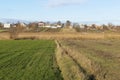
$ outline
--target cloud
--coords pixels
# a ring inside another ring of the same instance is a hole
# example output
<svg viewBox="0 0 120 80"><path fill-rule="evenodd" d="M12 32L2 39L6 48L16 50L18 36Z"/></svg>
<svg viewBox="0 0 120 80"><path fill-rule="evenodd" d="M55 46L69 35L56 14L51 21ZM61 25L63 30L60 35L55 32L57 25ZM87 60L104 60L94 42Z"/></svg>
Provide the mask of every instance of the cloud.
<svg viewBox="0 0 120 80"><path fill-rule="evenodd" d="M48 6L53 7L65 6L70 5L78 5L88 0L48 0Z"/></svg>

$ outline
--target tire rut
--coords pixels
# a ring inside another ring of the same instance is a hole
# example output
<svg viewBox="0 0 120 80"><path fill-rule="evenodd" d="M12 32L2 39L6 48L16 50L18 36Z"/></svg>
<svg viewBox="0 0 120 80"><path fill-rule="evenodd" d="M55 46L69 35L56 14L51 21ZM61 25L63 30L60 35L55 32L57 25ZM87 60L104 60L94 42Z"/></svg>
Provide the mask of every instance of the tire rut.
<svg viewBox="0 0 120 80"><path fill-rule="evenodd" d="M61 54L64 55L65 54L69 56L79 68L79 71L83 73L85 77L84 80L96 80L95 77L96 76L92 74L88 74L86 70L77 62L77 60L72 57L66 49L62 47L62 45L59 41L55 41L57 42L59 47L63 49L61 50L65 51Z"/></svg>

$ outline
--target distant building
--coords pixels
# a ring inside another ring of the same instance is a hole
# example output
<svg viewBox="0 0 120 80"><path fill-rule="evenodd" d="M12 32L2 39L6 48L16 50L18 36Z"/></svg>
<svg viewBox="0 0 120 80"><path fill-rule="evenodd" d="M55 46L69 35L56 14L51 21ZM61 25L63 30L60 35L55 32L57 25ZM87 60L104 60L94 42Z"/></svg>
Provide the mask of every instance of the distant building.
<svg viewBox="0 0 120 80"><path fill-rule="evenodd" d="M39 22L38 25L38 27L45 27L45 23L43 22Z"/></svg>
<svg viewBox="0 0 120 80"><path fill-rule="evenodd" d="M42 22L38 22L38 27L42 27L49 28L61 28L63 26L59 25L58 25L54 23L53 24Z"/></svg>
<svg viewBox="0 0 120 80"><path fill-rule="evenodd" d="M47 25L43 27L50 28L52 27L50 25Z"/></svg>
<svg viewBox="0 0 120 80"><path fill-rule="evenodd" d="M81 29L84 29L86 27L82 24L79 25Z"/></svg>
<svg viewBox="0 0 120 80"><path fill-rule="evenodd" d="M5 23L4 26L4 28L10 28L11 24Z"/></svg>
<svg viewBox="0 0 120 80"><path fill-rule="evenodd" d="M24 27L28 26L24 23L20 23L20 26Z"/></svg>
<svg viewBox="0 0 120 80"><path fill-rule="evenodd" d="M58 28L56 26L52 26L49 28Z"/></svg>
<svg viewBox="0 0 120 80"><path fill-rule="evenodd" d="M61 25L57 25L57 28L61 28L62 26Z"/></svg>

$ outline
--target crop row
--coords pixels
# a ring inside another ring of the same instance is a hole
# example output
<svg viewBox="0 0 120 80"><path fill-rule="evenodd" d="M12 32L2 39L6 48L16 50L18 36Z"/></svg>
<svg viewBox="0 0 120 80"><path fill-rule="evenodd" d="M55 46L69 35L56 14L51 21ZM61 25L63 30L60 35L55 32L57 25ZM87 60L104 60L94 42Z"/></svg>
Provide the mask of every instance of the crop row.
<svg viewBox="0 0 120 80"><path fill-rule="evenodd" d="M27 40L29 41L24 40L22 41L0 41L0 80L61 80L62 78L60 72L58 68L58 66L54 66L54 62L56 64L54 59L55 55L54 56L55 50L55 45L54 41L46 40L35 41ZM57 71L57 76L56 74Z"/></svg>

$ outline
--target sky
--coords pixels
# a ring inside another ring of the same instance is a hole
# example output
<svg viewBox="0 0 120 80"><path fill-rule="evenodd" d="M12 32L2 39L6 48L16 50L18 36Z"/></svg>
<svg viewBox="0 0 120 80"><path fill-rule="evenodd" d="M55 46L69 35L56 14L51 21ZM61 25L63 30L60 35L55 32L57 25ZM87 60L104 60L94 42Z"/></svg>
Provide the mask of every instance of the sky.
<svg viewBox="0 0 120 80"><path fill-rule="evenodd" d="M15 19L27 20L32 21L64 21L68 20L76 22L85 21L116 21L120 21L120 0L0 0L0 18Z"/></svg>

